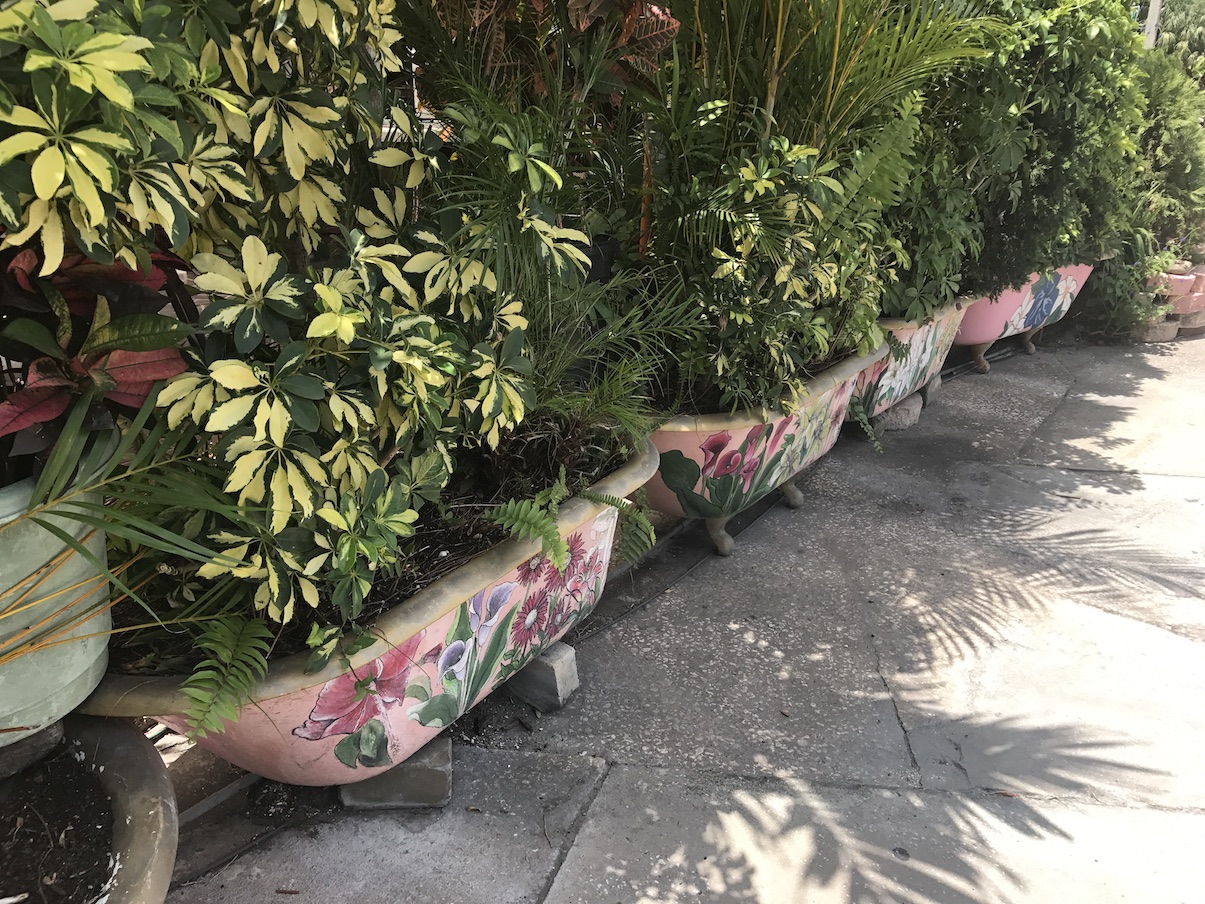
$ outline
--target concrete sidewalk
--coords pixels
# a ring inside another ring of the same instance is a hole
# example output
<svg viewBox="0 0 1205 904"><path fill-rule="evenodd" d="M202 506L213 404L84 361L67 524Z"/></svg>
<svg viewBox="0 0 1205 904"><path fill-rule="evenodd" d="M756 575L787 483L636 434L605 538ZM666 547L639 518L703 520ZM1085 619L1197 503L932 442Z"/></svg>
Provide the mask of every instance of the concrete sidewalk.
<svg viewBox="0 0 1205 904"><path fill-rule="evenodd" d="M674 902L1133 902L1205 902L1200 866L1205 836L1205 340L1161 346L1045 350L951 382L915 428L886 438L886 455L847 437L801 483L809 502L794 512L776 504L743 531L731 559L688 557L701 535L689 532L627 579L641 588L665 574L673 584L654 596L615 585L576 641L582 687L561 713L540 717L499 694L453 728L455 797L443 811L354 813L324 809L324 804L197 879L204 837L256 836L243 814L216 815L186 832L173 902L410 902L414 904Z"/></svg>

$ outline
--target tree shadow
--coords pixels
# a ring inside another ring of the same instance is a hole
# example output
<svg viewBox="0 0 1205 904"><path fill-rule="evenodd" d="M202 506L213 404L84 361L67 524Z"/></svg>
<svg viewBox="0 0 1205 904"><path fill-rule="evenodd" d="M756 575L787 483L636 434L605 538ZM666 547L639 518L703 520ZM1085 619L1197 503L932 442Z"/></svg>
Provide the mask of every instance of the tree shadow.
<svg viewBox="0 0 1205 904"><path fill-rule="evenodd" d="M1152 774L1111 754L1128 743L1124 739L1085 741L1079 728L1067 725L1026 726L1014 719L963 719L946 722L947 731L965 736L975 747L961 750L981 784L958 792L873 788L849 789L813 784L783 771L761 780L714 776L711 799L688 814L694 825L681 835L660 838L638 828L616 847L621 868L608 867L639 894L638 904L684 904L688 901L735 901L780 904L813 900L816 896L865 904L981 904L985 901L1021 900L1031 888L1025 871L1011 866L999 852L1002 840L1015 835L1038 842L1075 842L1074 833L1062 826L1047 804L1050 797L1070 795L1091 797L1101 784L1136 785ZM645 809L660 826L662 812L682 811L681 788L671 782L662 787L640 786Z"/></svg>

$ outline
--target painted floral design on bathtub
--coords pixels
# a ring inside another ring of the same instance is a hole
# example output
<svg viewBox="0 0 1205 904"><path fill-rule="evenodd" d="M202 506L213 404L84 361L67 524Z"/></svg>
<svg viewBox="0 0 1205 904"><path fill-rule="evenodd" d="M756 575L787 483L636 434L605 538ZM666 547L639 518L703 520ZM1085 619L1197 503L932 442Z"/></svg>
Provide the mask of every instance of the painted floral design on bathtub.
<svg viewBox="0 0 1205 904"><path fill-rule="evenodd" d="M423 726L441 728L452 723L497 685L505 681L592 610L603 589L610 550L597 544L591 550L579 532L567 537L570 554L566 568L560 572L549 561L542 564L539 583L508 582L496 585L491 592L496 601L487 600L481 615L476 615L473 603L458 610L441 646L432 651L438 657L435 675L419 674L406 691L407 697L417 701L408 711L409 717ZM483 618L485 612L506 613L500 617ZM532 573L531 562L525 573Z"/></svg>
<svg viewBox="0 0 1205 904"><path fill-rule="evenodd" d="M1040 328L1061 319L1066 313L1077 293L1079 286L1077 280L1069 275L1061 275L1057 270L1044 275L1027 289L1024 301L1010 319L1001 334L1000 338Z"/></svg>
<svg viewBox="0 0 1205 904"><path fill-rule="evenodd" d="M424 635L420 632L357 672L349 671L323 685L312 710L304 723L292 730L294 736L308 740L319 740L340 735L344 736L335 747L335 754L342 763L353 768L357 765L380 766L389 765L387 717L390 710L404 700L414 657Z"/></svg>
<svg viewBox="0 0 1205 904"><path fill-rule="evenodd" d="M930 382L940 369L952 345L961 322L961 313L953 308L938 313L935 319L910 330L890 331L895 338L889 354L877 368L869 368L860 375L855 394L861 401L868 417L882 413Z"/></svg>
<svg viewBox="0 0 1205 904"><path fill-rule="evenodd" d="M566 568L559 572L543 555L535 555L443 617L367 665L334 678L322 685L305 721L291 730L294 737L311 742L339 738L333 753L345 767L379 768L391 765L397 752L402 760L525 665L593 609L604 586L617 514L610 508L583 529L568 535L569 559Z"/></svg>
<svg viewBox="0 0 1205 904"><path fill-rule="evenodd" d="M852 387L852 379L838 387L804 400L800 408L790 415L737 431L719 430L702 436L697 450L662 450L659 472L664 483L675 495L684 513L690 516L712 518L729 516L743 510L824 454L834 443L843 421Z"/></svg>

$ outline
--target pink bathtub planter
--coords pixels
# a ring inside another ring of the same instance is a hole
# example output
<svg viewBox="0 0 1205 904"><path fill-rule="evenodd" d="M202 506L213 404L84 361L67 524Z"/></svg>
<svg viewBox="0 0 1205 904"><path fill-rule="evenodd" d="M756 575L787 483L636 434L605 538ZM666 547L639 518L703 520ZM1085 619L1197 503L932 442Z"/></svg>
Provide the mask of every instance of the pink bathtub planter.
<svg viewBox="0 0 1205 904"><path fill-rule="evenodd" d="M882 319L879 326L896 341L888 355L863 371L859 376L853 391L854 398L859 399L868 417L878 416L915 392L925 389L937 376L959 329L965 310L964 304L956 303L939 310L932 319L923 323L899 319Z"/></svg>
<svg viewBox="0 0 1205 904"><path fill-rule="evenodd" d="M657 510L674 516L703 518L719 554L730 555L735 544L725 530L727 521L778 487L793 507L802 503L804 497L791 481L800 471L824 455L837 440L858 375L887 357L886 344L871 354L843 361L809 381L794 411L764 410L724 414L675 417L653 432L652 441L661 454L661 466L646 487L649 503Z"/></svg>
<svg viewBox="0 0 1205 904"><path fill-rule="evenodd" d="M560 505L558 523L569 547L569 564L560 572L544 558L538 545L513 539L494 547L388 611L371 628L381 640L351 657L351 671L334 661L319 673L305 674L305 653L275 661L235 720L198 743L242 769L274 780L299 785L328 786L362 781L408 758L593 610L605 583L617 517L615 508L576 498ZM109 675L81 709L94 715L153 716L176 729L186 728L182 712L189 706L177 679ZM597 493L623 497L635 491L655 473L658 457L652 443L623 467L591 488Z"/></svg>
<svg viewBox="0 0 1205 904"><path fill-rule="evenodd" d="M1063 318L1094 266L1083 264L1063 267L1043 274L1034 274L1023 288L1004 291L997 299L981 298L969 306L954 341L955 345L971 347L979 372L988 373L990 366L983 355L997 340L1015 335L1023 336L1025 352L1033 354L1035 349L1031 340L1033 333Z"/></svg>

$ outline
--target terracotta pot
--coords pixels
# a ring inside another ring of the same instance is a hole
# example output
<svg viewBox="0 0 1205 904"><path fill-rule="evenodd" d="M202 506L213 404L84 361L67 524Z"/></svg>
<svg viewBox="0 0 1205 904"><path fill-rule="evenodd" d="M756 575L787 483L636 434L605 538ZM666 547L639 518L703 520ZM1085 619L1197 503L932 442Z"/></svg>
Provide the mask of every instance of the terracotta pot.
<svg viewBox="0 0 1205 904"><path fill-rule="evenodd" d="M1173 313L1181 315L1192 314L1205 309L1205 292L1194 292L1172 296L1169 300L1171 304Z"/></svg>
<svg viewBox="0 0 1205 904"><path fill-rule="evenodd" d="M877 416L930 383L939 372L961 324L965 310L963 303L956 303L938 311L931 320L921 323L900 319L880 319L880 327L894 339L895 343L908 349L906 355L891 348L890 353L860 374L852 394L861 400L868 417Z"/></svg>
<svg viewBox="0 0 1205 904"><path fill-rule="evenodd" d="M1035 350L1031 340L1032 333L1062 319L1093 269L1093 265L1073 265L1043 274L1034 274L1022 289L1004 291L997 299L981 298L968 307L954 341L955 345L972 347L979 370L985 374L990 369L984 355L995 341L1013 335L1023 335L1025 351L1031 355Z"/></svg>
<svg viewBox="0 0 1205 904"><path fill-rule="evenodd" d="M174 790L164 762L155 747L129 722L70 715L64 722L66 740L75 746L112 801L114 873L105 900L110 904L162 904L168 892L174 867L178 838L178 820Z"/></svg>
<svg viewBox="0 0 1205 904"><path fill-rule="evenodd" d="M293 784L323 786L357 782L385 770L407 758L537 655L593 609L605 582L617 516L616 509L575 498L560 505L558 524L572 551L569 566L561 574L543 558L538 544L509 540L489 550L388 611L370 629L382 640L351 657L351 671L333 662L319 673L305 674L306 653L275 661L235 720L198 743L232 763L261 776ZM92 714L152 716L180 731L186 726L181 714L189 705L176 679L109 676L81 709ZM658 453L651 443L623 467L591 488L594 492L622 497L636 491L656 472ZM356 688L368 680L373 692L363 694Z"/></svg>
<svg viewBox="0 0 1205 904"><path fill-rule="evenodd" d="M1197 276L1191 273L1183 274L1165 273L1154 279L1156 290L1159 294L1174 298L1194 292Z"/></svg>
<svg viewBox="0 0 1205 904"><path fill-rule="evenodd" d="M723 529L728 519L752 505L775 488L782 489L790 504L800 504L803 497L790 481L794 476L829 450L837 439L855 383L862 371L887 357L887 344L870 354L841 362L808 382L798 408L790 414L768 410L697 416L679 416L667 422L653 433L652 441L661 453L661 467L646 488L650 505L672 516L704 518L720 555L730 555L734 541Z"/></svg>

